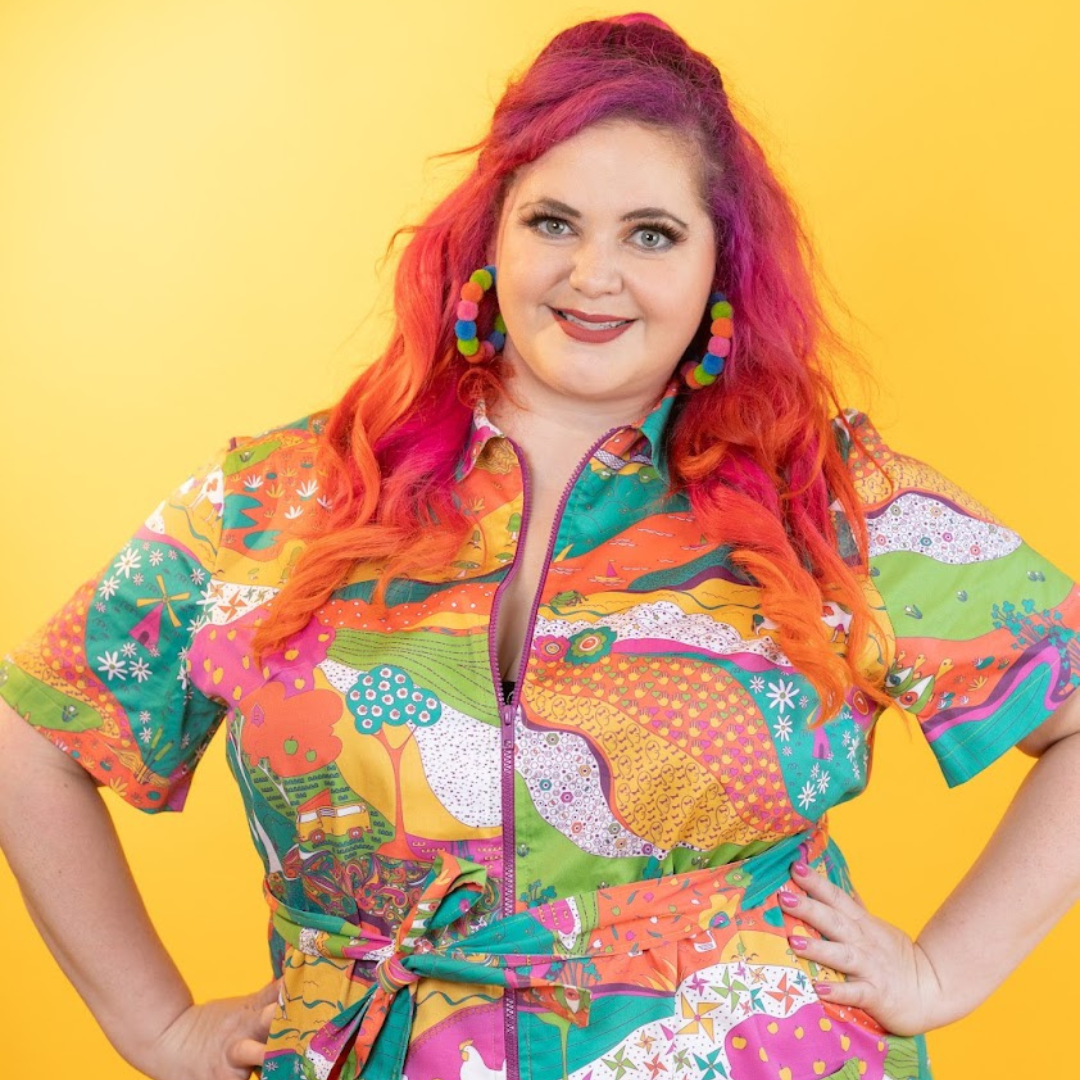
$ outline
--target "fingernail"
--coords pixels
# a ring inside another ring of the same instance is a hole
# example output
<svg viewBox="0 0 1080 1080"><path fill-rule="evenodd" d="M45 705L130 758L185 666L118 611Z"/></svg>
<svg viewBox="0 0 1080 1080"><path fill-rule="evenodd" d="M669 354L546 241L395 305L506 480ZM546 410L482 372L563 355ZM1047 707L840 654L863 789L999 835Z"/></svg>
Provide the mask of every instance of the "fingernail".
<svg viewBox="0 0 1080 1080"><path fill-rule="evenodd" d="M779 891L778 896L780 904L786 907L792 907L797 906L799 899L795 893L785 889Z"/></svg>
<svg viewBox="0 0 1080 1080"><path fill-rule="evenodd" d="M789 943L793 949L800 951L804 950L808 947L809 941L805 936L793 935L788 938Z"/></svg>
<svg viewBox="0 0 1080 1080"><path fill-rule="evenodd" d="M799 860L794 863L792 867L793 873L797 876L804 877L810 874L810 867L806 862Z"/></svg>
<svg viewBox="0 0 1080 1080"><path fill-rule="evenodd" d="M813 986L816 994L820 997L826 997L830 995L832 991L831 985L827 983L814 983Z"/></svg>

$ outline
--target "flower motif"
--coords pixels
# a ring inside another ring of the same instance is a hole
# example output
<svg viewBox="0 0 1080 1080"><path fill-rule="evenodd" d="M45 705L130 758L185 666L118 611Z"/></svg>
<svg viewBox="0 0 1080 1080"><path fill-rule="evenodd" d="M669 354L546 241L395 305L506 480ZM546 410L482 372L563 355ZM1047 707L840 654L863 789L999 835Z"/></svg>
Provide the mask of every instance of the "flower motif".
<svg viewBox="0 0 1080 1080"><path fill-rule="evenodd" d="M754 675L750 681L750 689L755 692L760 692L764 690L765 682L761 676Z"/></svg>
<svg viewBox="0 0 1080 1080"><path fill-rule="evenodd" d="M115 678L119 678L122 682L126 677L126 662L121 659L118 651L107 652L97 658L100 665L98 670L107 676L110 682Z"/></svg>
<svg viewBox="0 0 1080 1080"><path fill-rule="evenodd" d="M609 654L617 636L615 632L606 627L600 627L580 632L569 639L569 646L566 658L569 663L578 665L592 663Z"/></svg>
<svg viewBox="0 0 1080 1080"><path fill-rule="evenodd" d="M569 645L567 639L553 635L543 635L536 638L534 644L534 649L539 659L552 662L562 660L566 655Z"/></svg>
<svg viewBox="0 0 1080 1080"><path fill-rule="evenodd" d="M141 564L141 556L139 552L130 547L123 551L114 568L123 575L129 579L132 571L138 569Z"/></svg>
<svg viewBox="0 0 1080 1080"><path fill-rule="evenodd" d="M114 576L104 579L99 586L99 595L106 600L110 599L119 589L119 581L118 576Z"/></svg>
<svg viewBox="0 0 1080 1080"><path fill-rule="evenodd" d="M817 794L814 783L808 781L803 787L798 797L799 804L804 809L810 808L816 800Z"/></svg>
<svg viewBox="0 0 1080 1080"><path fill-rule="evenodd" d="M794 681L786 682L782 679L778 679L775 683L770 682L767 696L771 707L775 709L782 715L786 709L793 706L797 693Z"/></svg>
<svg viewBox="0 0 1080 1080"><path fill-rule="evenodd" d="M778 718L773 730L774 736L778 742L787 742L791 736L792 730L792 719L782 716Z"/></svg>

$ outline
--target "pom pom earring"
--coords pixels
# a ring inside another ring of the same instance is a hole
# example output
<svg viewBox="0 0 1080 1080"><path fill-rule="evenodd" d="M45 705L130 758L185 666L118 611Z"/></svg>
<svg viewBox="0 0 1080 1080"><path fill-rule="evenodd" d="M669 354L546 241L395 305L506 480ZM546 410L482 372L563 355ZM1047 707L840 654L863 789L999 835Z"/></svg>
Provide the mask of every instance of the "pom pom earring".
<svg viewBox="0 0 1080 1080"><path fill-rule="evenodd" d="M455 335L457 339L457 350L470 363L478 363L491 360L505 345L506 325L500 313L495 314L493 331L483 342L479 341L476 321L480 302L487 291L494 286L496 275L496 266L490 265L473 272L460 290L460 299L456 309Z"/></svg>
<svg viewBox="0 0 1080 1080"><path fill-rule="evenodd" d="M683 379L691 389L699 389L713 384L723 369L726 358L730 355L733 331L732 306L723 293L715 292L710 297L709 316L711 320L711 334L704 357L699 362L688 361L682 365L681 372Z"/></svg>

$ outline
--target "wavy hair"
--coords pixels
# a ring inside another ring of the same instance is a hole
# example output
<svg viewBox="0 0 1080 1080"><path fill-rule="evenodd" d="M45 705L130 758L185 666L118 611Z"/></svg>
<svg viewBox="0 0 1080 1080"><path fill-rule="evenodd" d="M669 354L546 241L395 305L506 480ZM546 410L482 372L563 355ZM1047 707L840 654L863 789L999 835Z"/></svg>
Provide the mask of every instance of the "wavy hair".
<svg viewBox="0 0 1080 1080"><path fill-rule="evenodd" d="M389 581L450 563L459 550L467 524L453 497L453 475L479 395L491 403L505 392L497 365L469 365L456 353L454 328L458 286L486 259L507 190L517 170L595 122L626 119L689 136L701 155L705 198L715 225L717 252L714 286L730 297L736 314L733 348L720 382L710 390L680 392L667 436L667 458L672 487L686 493L709 539L731 546L731 561L761 587L761 610L775 625L779 646L821 695L823 718L836 714L852 684L884 701L882 689L863 672L861 658L874 620L860 581L865 571L866 538L857 496L829 424L839 408L827 361L847 351L823 311L814 283L812 247L790 198L755 140L734 115L716 66L658 19L645 14L577 24L556 36L498 102L487 136L464 154L478 152L472 172L408 234L395 275L395 326L384 354L358 377L331 412L319 451L334 507L310 541L254 639L259 655L276 650L302 629L359 560L376 561L383 566L375 601L382 602ZM846 651L831 645L821 616L824 602L837 602L852 614ZM829 504L838 499L855 534L857 554L841 557ZM487 298L479 316L481 338L489 331L494 312ZM686 355L697 355L709 333L705 323Z"/></svg>

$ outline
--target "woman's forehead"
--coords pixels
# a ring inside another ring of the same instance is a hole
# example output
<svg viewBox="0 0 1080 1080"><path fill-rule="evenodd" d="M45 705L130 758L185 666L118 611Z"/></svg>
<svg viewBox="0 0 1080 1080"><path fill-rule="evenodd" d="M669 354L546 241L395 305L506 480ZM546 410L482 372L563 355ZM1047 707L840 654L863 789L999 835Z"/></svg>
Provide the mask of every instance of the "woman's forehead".
<svg viewBox="0 0 1080 1080"><path fill-rule="evenodd" d="M670 202L699 204L702 165L695 141L680 130L647 125L631 120L613 120L591 125L516 171L508 190L508 201L515 204L548 198L585 211L631 202L634 208Z"/></svg>

